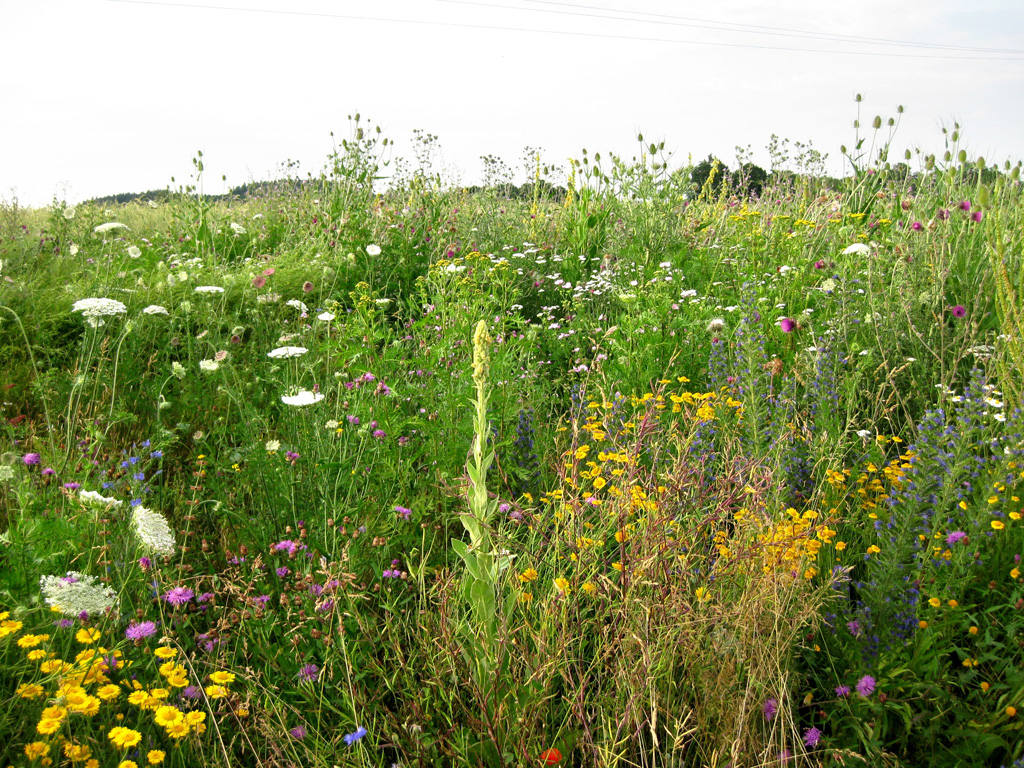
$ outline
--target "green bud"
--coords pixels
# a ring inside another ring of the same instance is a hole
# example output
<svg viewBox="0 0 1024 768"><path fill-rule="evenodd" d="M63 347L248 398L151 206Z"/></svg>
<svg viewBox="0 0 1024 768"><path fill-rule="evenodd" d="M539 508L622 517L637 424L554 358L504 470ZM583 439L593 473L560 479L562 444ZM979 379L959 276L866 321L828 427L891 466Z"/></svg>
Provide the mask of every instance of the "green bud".
<svg viewBox="0 0 1024 768"><path fill-rule="evenodd" d="M979 156L975 162L976 167L979 171L985 169L986 165L984 158Z"/></svg>
<svg viewBox="0 0 1024 768"><path fill-rule="evenodd" d="M912 154L910 150L908 149L907 149L904 156L906 160L910 160L912 158Z"/></svg>
<svg viewBox="0 0 1024 768"><path fill-rule="evenodd" d="M855 102L859 103L860 102L862 101L862 95L858 93L855 97Z"/></svg>
<svg viewBox="0 0 1024 768"><path fill-rule="evenodd" d="M978 191L978 201L981 208L985 208L989 207L990 199L990 194L988 188L981 184Z"/></svg>
<svg viewBox="0 0 1024 768"><path fill-rule="evenodd" d="M958 153L958 162L962 164L966 163L967 159L967 154L965 150L960 150Z"/></svg>
<svg viewBox="0 0 1024 768"><path fill-rule="evenodd" d="M876 116L872 122L872 126L875 130L880 129L882 124L882 120L880 116Z"/></svg>

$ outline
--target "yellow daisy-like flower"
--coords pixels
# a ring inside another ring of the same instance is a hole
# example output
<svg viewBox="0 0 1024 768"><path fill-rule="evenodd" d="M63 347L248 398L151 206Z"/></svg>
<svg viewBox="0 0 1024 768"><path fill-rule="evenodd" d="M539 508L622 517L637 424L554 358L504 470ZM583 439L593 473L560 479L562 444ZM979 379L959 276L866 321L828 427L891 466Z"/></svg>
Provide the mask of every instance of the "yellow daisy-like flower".
<svg viewBox="0 0 1024 768"><path fill-rule="evenodd" d="M938 597L934 597L929 599L929 604L934 608L939 608L941 605L941 601Z"/></svg>
<svg viewBox="0 0 1024 768"><path fill-rule="evenodd" d="M957 608L959 604L955 599L951 599L947 603L950 608Z"/></svg>
<svg viewBox="0 0 1024 768"><path fill-rule="evenodd" d="M185 737L189 732L190 728L187 722L183 720L176 721L168 725L165 730L169 737L176 740Z"/></svg>
<svg viewBox="0 0 1024 768"><path fill-rule="evenodd" d="M37 698L44 693L43 687L37 684L21 684L15 694L22 698L31 699Z"/></svg>
<svg viewBox="0 0 1024 768"><path fill-rule="evenodd" d="M108 737L117 749L126 749L136 746L141 740L141 733L132 729L121 726L116 726L108 733Z"/></svg>
<svg viewBox="0 0 1024 768"><path fill-rule="evenodd" d="M1016 708L1012 706L1007 706L1005 711L1008 718L1012 718L1016 716L1017 712Z"/></svg>
<svg viewBox="0 0 1024 768"><path fill-rule="evenodd" d="M880 553L880 549L877 545L872 545L867 548L867 554L875 554Z"/></svg>
<svg viewBox="0 0 1024 768"><path fill-rule="evenodd" d="M976 626L971 626L968 631L970 635L977 635L980 629Z"/></svg>
<svg viewBox="0 0 1024 768"><path fill-rule="evenodd" d="M38 635L34 634L27 634L18 639L17 643L20 648L32 648L36 646L40 643L48 640L50 636L45 634Z"/></svg>
<svg viewBox="0 0 1024 768"><path fill-rule="evenodd" d="M517 575L517 579L523 583L533 582L538 576L538 572L533 568L528 568L521 573Z"/></svg>
<svg viewBox="0 0 1024 768"><path fill-rule="evenodd" d="M94 696L88 695L69 708L71 711L76 713L85 715L90 717L96 715L99 711L101 703L100 699Z"/></svg>
<svg viewBox="0 0 1024 768"><path fill-rule="evenodd" d="M156 765L161 763L165 758L165 752L161 750L152 750L147 753L147 762L151 765Z"/></svg>
<svg viewBox="0 0 1024 768"><path fill-rule="evenodd" d="M844 551L847 545L845 541L839 541L835 543L835 549L838 551Z"/></svg>
<svg viewBox="0 0 1024 768"><path fill-rule="evenodd" d="M31 661L38 661L47 657L47 653L45 650L36 648L30 651L26 654L27 659Z"/></svg>
<svg viewBox="0 0 1024 768"><path fill-rule="evenodd" d="M40 671L45 674L49 674L58 673L66 671L70 668L62 659L49 659L40 664Z"/></svg>
<svg viewBox="0 0 1024 768"><path fill-rule="evenodd" d="M82 744L75 744L71 742L64 743L64 753L66 757L74 763L82 762L91 758L91 750L89 746Z"/></svg>
<svg viewBox="0 0 1024 768"><path fill-rule="evenodd" d="M24 753L31 761L45 756L49 751L50 745L41 741L37 741L26 744L24 748Z"/></svg>
<svg viewBox="0 0 1024 768"><path fill-rule="evenodd" d="M170 724L179 720L184 720L184 714L174 706L162 706L157 708L155 715L155 722L163 728Z"/></svg>
<svg viewBox="0 0 1024 768"><path fill-rule="evenodd" d="M212 699L217 699L222 698L228 695L228 691L223 685L208 685L205 689L207 696Z"/></svg>
<svg viewBox="0 0 1024 768"><path fill-rule="evenodd" d="M569 594L569 583L567 579L561 577L554 579L554 585L561 593L565 594Z"/></svg>
<svg viewBox="0 0 1024 768"><path fill-rule="evenodd" d="M189 681L185 673L181 672L182 673L177 673L167 677L167 683L174 688L182 688L189 685Z"/></svg>
<svg viewBox="0 0 1024 768"><path fill-rule="evenodd" d="M37 732L43 735L49 735L55 733L62 728L63 719L46 718L42 718L37 724L36 728Z"/></svg>
<svg viewBox="0 0 1024 768"><path fill-rule="evenodd" d="M982 692L984 693L988 691L990 687L989 683L985 681L982 681L979 686Z"/></svg>
<svg viewBox="0 0 1024 768"><path fill-rule="evenodd" d="M926 629L929 625L927 621L925 620L920 620L918 624L920 629Z"/></svg>
<svg viewBox="0 0 1024 768"><path fill-rule="evenodd" d="M592 582L587 581L582 585L582 589L588 594L592 594L596 592L597 586Z"/></svg>
<svg viewBox="0 0 1024 768"><path fill-rule="evenodd" d="M992 520L990 523L991 528L997 531L1005 529L1005 524L1000 520Z"/></svg>
<svg viewBox="0 0 1024 768"><path fill-rule="evenodd" d="M118 764L117 768L138 768L138 764L132 760L123 760Z"/></svg>
<svg viewBox="0 0 1024 768"><path fill-rule="evenodd" d="M90 758L92 759L87 760L83 768L101 768L98 760L94 758Z"/></svg>
<svg viewBox="0 0 1024 768"><path fill-rule="evenodd" d="M213 673L209 676L210 681L216 684L223 685L227 685L233 682L236 678L235 674L230 672L221 670Z"/></svg>
<svg viewBox="0 0 1024 768"><path fill-rule="evenodd" d="M164 647L160 647L153 652L155 656L166 660L175 658L179 652L176 648Z"/></svg>
<svg viewBox="0 0 1024 768"><path fill-rule="evenodd" d="M194 727L203 724L206 718L206 713L198 710L189 711L185 716L185 721L190 727Z"/></svg>
<svg viewBox="0 0 1024 768"><path fill-rule="evenodd" d="M103 686L96 691L96 695L103 701L111 701L117 699L123 690L117 684L109 684Z"/></svg>
<svg viewBox="0 0 1024 768"><path fill-rule="evenodd" d="M75 638L77 641L83 644L90 644L96 642L102 636L99 630L95 628L83 628L76 633Z"/></svg>
<svg viewBox="0 0 1024 768"><path fill-rule="evenodd" d="M1020 572L1018 568L1015 568L1011 570L1010 574L1011 578L1016 579L1018 579L1020 575Z"/></svg>
<svg viewBox="0 0 1024 768"><path fill-rule="evenodd" d="M135 690L128 697L128 702L135 706L142 707L150 697L148 692L144 690Z"/></svg>

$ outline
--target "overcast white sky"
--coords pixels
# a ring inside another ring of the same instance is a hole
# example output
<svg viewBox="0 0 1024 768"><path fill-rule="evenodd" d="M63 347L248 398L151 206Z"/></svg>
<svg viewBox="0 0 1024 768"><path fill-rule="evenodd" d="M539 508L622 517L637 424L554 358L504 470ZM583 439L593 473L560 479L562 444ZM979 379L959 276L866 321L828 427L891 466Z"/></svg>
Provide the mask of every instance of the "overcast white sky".
<svg viewBox="0 0 1024 768"><path fill-rule="evenodd" d="M480 155L494 154L519 170L524 146L543 147L545 162L561 164L585 148L633 157L637 130L675 152L675 165L713 153L735 166L735 147L751 145L756 161L768 168L767 144L772 133L829 152L831 170L840 173L840 144L853 145L854 95L863 93L862 123L906 109L893 144L900 157L907 147L942 153L941 126L961 122L964 148L992 163L1024 158L1024 3L1019 0L713 0L164 0L0 0L0 198L30 205L166 187L188 179L196 149L205 151L207 192L274 177L285 160L299 160L301 173L320 171L336 138L348 136L348 115L358 111L397 143L396 154L411 159L413 128L438 135L443 169L466 185L480 181Z"/></svg>

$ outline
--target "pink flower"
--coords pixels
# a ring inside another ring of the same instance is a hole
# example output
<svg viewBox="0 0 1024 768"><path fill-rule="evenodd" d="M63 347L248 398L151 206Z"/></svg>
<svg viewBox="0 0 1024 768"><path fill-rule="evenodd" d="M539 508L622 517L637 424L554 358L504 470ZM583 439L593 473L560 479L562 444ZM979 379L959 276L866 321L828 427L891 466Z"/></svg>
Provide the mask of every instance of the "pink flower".
<svg viewBox="0 0 1024 768"><path fill-rule="evenodd" d="M194 596L194 592L186 587L178 586L164 594L165 600L172 605L179 606L189 602Z"/></svg>
<svg viewBox="0 0 1024 768"><path fill-rule="evenodd" d="M312 291L314 287L313 283L311 281L307 281L302 285L302 289L306 294Z"/></svg>
<svg viewBox="0 0 1024 768"><path fill-rule="evenodd" d="M976 223L981 221L983 217L983 211L978 210L971 213L971 220Z"/></svg>
<svg viewBox="0 0 1024 768"><path fill-rule="evenodd" d="M37 465L41 462L41 458L40 454L36 453L28 453L23 456L23 463L27 466L32 466Z"/></svg>
<svg viewBox="0 0 1024 768"><path fill-rule="evenodd" d="M262 274L267 277L272 276L275 272L275 268L271 267L265 269Z"/></svg>
<svg viewBox="0 0 1024 768"><path fill-rule="evenodd" d="M794 331L797 327L797 323L793 319L783 317L779 322L781 330L785 333L790 333Z"/></svg>
<svg viewBox="0 0 1024 768"><path fill-rule="evenodd" d="M252 280L252 284L257 288L261 288L265 286L266 282L266 277L262 276L258 276Z"/></svg>
<svg viewBox="0 0 1024 768"><path fill-rule="evenodd" d="M911 226L912 230L917 231L923 229L923 224L919 221L914 221Z"/></svg>
<svg viewBox="0 0 1024 768"><path fill-rule="evenodd" d="M971 209L971 204L970 200L964 200L960 202L958 207L965 212L969 212Z"/></svg>
<svg viewBox="0 0 1024 768"><path fill-rule="evenodd" d="M962 305L956 305L951 307L949 311L957 318L962 318L966 316L966 308Z"/></svg>
<svg viewBox="0 0 1024 768"><path fill-rule="evenodd" d="M866 675L859 680L856 686L857 692L863 697L867 698L875 691L876 685L876 680L869 675Z"/></svg>

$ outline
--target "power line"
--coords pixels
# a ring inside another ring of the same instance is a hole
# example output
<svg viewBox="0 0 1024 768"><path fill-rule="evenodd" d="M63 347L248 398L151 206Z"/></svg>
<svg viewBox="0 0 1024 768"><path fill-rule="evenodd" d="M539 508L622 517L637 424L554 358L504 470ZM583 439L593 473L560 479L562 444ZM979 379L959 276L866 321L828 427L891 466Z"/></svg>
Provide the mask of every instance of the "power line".
<svg viewBox="0 0 1024 768"><path fill-rule="evenodd" d="M685 22L674 25L738 32L849 42L858 42L876 45L928 48L943 50L957 50L982 53L1001 53L1024 54L1024 50L952 45L839 34L761 25L745 24L669 14L647 12L546 0L520 0L524 2L589 10L597 10ZM578 14L571 11L554 11L520 8L531 11L618 19L646 23L673 23L623 17L609 17L592 14ZM488 5L470 0L437 0L441 2L454 2L477 5ZM494 7L521 8L518 6L489 6Z"/></svg>
<svg viewBox="0 0 1024 768"><path fill-rule="evenodd" d="M426 20L301 11L238 7L191 3L174 3L163 0L107 0L111 2L134 5L145 5L187 9L215 10L305 17L328 18L428 26L476 29L496 31L583 37L644 42L653 42L759 50L787 51L791 52L915 59L926 60L931 59L997 61L1020 61L1024 59L1014 56L962 56L920 55L865 51L843 51L708 41L621 35L591 32L540 29Z"/></svg>

